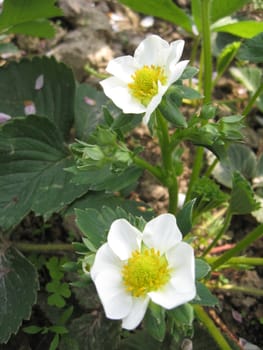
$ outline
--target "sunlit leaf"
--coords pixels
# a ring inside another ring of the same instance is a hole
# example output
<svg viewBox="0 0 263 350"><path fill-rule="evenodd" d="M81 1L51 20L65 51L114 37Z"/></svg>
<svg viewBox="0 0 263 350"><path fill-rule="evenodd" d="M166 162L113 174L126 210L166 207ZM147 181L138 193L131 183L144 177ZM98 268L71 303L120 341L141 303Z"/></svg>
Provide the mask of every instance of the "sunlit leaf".
<svg viewBox="0 0 263 350"><path fill-rule="evenodd" d="M33 0L5 0L3 4L3 10L0 16L0 32L3 30L7 30L12 33L19 33L28 34L36 36L49 37L53 35L54 33L52 26L44 19L63 15L62 14L62 11L54 5L55 0L47 0L40 2Z"/></svg>
<svg viewBox="0 0 263 350"><path fill-rule="evenodd" d="M234 42L232 43L227 45L220 54L217 59L216 69L218 74L219 75L223 74L226 69L234 59L241 44L240 42Z"/></svg>
<svg viewBox="0 0 263 350"><path fill-rule="evenodd" d="M192 25L191 21L190 16L188 16L184 10L179 7L171 0L148 0L144 1L138 0L120 0L120 2L134 10L145 14L155 16L163 19L182 27L188 32L192 33Z"/></svg>
<svg viewBox="0 0 263 350"><path fill-rule="evenodd" d="M229 18L229 21L226 17L222 20L217 22L212 26L212 30L216 32L225 32L244 38L251 38L259 34L263 31L263 22L249 21L250 20L244 21L239 21L235 19Z"/></svg>
<svg viewBox="0 0 263 350"><path fill-rule="evenodd" d="M240 9L246 4L250 2L252 0L230 0L232 1L226 0L212 0L211 3L211 22L213 23L219 19L233 14L235 12Z"/></svg>

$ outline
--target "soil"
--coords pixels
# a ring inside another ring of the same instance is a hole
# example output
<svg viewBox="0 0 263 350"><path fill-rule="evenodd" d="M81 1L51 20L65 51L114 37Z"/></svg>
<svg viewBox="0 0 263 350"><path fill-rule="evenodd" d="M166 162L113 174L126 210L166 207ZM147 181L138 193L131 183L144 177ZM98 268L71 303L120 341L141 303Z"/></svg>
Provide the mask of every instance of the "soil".
<svg viewBox="0 0 263 350"><path fill-rule="evenodd" d="M46 40L26 37L21 35L14 38L24 56L41 55L51 55L71 66L78 81L87 82L97 87L100 79L85 70L84 66L103 74L108 61L114 57L133 53L138 44L143 40L148 33L156 33L168 41L183 38L186 42L183 59L188 59L192 46L191 38L174 25L158 19L140 15L121 5L117 1L97 0L59 0L58 2L64 12L65 16L54 21L57 31L56 37L51 40ZM242 338L259 347L263 347L263 311L262 298L238 292L216 291L221 305L220 309L214 310L211 316L215 319L222 331L227 331L229 336L237 340ZM54 241L65 241L68 227L61 217L54 216L51 221L43 226L43 221L32 214L26 218L13 235L13 238L26 239L34 230L43 230L43 236ZM149 204L158 213L167 212L168 198L167 190L159 184L149 174L144 174L132 196ZM214 99L218 101L239 99L238 103L234 105L235 113L243 109L248 93L245 88L233 80L229 75L221 79L214 93ZM225 276L230 283L263 289L263 268L258 268L255 270L225 271ZM260 111L252 110L246 130L246 141L256 153L263 152L263 129L254 117ZM221 244L238 242L243 236L257 225L256 221L251 216L235 218L227 235L227 241L220 242ZM135 129L132 136L141 140L146 147L143 157L155 163L160 157L160 151L155 141L150 136L146 127L141 126ZM185 193L191 171L193 150L191 146L186 144L183 156L185 165L184 171L179 180L180 192ZM263 241L259 240L244 253L249 256L260 257L262 253ZM227 103L219 106L221 114L227 114L233 105ZM189 7L189 0L177 0L182 7ZM260 13L254 10L249 13L256 18L262 18ZM27 349L26 345L18 349ZM190 113L189 109L185 112Z"/></svg>

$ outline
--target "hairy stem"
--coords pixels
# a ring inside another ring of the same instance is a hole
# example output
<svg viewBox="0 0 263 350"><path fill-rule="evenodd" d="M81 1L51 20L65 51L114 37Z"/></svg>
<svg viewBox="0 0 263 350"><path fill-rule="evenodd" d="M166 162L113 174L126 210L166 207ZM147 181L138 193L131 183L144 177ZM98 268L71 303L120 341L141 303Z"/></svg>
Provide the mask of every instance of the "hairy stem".
<svg viewBox="0 0 263 350"><path fill-rule="evenodd" d="M20 251L29 253L32 252L47 253L51 253L65 251L70 251L68 252L74 251L74 248L72 244L54 243L42 244L38 244L21 242L17 242L13 245Z"/></svg>
<svg viewBox="0 0 263 350"><path fill-rule="evenodd" d="M218 285L213 286L209 285L209 289L210 288L218 290L224 290L232 292L240 292L251 295L259 296L263 296L263 290L257 288L244 286L240 286L229 284L225 284L227 285L217 286Z"/></svg>
<svg viewBox="0 0 263 350"><path fill-rule="evenodd" d="M227 211L226 214L223 225L216 236L211 243L205 250L203 254L203 257L209 253L211 249L215 246L220 239L225 233L228 228L232 218L232 215L230 211Z"/></svg>
<svg viewBox="0 0 263 350"><path fill-rule="evenodd" d="M259 86L257 90L256 90L254 94L251 98L243 112L242 115L247 116L248 114L251 110L255 102L258 97L263 91L263 81Z"/></svg>
<svg viewBox="0 0 263 350"><path fill-rule="evenodd" d="M198 318L204 325L207 329L218 345L220 349L225 350L231 350L231 348L224 337L221 332L216 326L213 321L201 306L197 305L194 305L194 309L196 314Z"/></svg>
<svg viewBox="0 0 263 350"><path fill-rule="evenodd" d="M159 168L155 166L152 165L142 158L136 155L137 156L132 156L134 163L141 168L146 170L148 171L155 177L160 181L162 182L162 174Z"/></svg>
<svg viewBox="0 0 263 350"><path fill-rule="evenodd" d="M177 210L178 196L178 187L177 178L173 166L172 156L174 148L172 146L169 133L168 124L161 112L157 109L156 113L157 127L157 133L161 150L163 167L163 179L162 183L167 187L169 195L169 212L175 214Z"/></svg>
<svg viewBox="0 0 263 350"><path fill-rule="evenodd" d="M211 41L210 18L210 0L201 0L201 12L202 34L202 48L203 68L204 79L203 83L204 95L204 103L210 103L212 95L212 58Z"/></svg>
<svg viewBox="0 0 263 350"><path fill-rule="evenodd" d="M204 148L202 147L197 147L194 161L193 168L188 186L187 195L186 193L185 203L187 203L191 198L191 197L193 186L199 177L203 164L203 160Z"/></svg>
<svg viewBox="0 0 263 350"><path fill-rule="evenodd" d="M230 264L232 266L230 267L234 267L236 265L240 266L240 265L259 266L263 266L263 258L245 257L241 256L239 257L234 257L230 258L227 262L227 266L228 268ZM218 258L219 257L206 257L206 260L210 265L214 263ZM226 265L222 265L220 267L222 268Z"/></svg>
<svg viewBox="0 0 263 350"><path fill-rule="evenodd" d="M217 269L217 268L226 263L229 259L238 254L256 240L260 237L263 236L263 224L261 224L252 231L236 245L236 246L225 253L214 262L213 262L211 266L213 270Z"/></svg>

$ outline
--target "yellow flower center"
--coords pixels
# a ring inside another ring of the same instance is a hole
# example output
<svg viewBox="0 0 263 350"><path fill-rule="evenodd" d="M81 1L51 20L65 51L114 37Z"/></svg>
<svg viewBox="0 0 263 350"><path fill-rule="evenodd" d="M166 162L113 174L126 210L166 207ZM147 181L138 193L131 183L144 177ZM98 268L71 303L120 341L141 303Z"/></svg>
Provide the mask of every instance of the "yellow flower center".
<svg viewBox="0 0 263 350"><path fill-rule="evenodd" d="M145 106L147 106L151 100L158 92L158 81L163 85L165 85L167 81L167 78L162 67L153 65L149 66L145 64L143 67L134 72L132 76L133 82L129 83L128 86L131 90L131 94L137 99Z"/></svg>
<svg viewBox="0 0 263 350"><path fill-rule="evenodd" d="M136 250L132 254L132 255L124 266L122 272L123 282L125 286L127 291L129 292L135 297L145 296L148 292L155 291L159 289L167 283L170 277L170 270L168 267L168 263L165 256L160 256L160 252L152 248L150 249L145 249L140 252Z"/></svg>

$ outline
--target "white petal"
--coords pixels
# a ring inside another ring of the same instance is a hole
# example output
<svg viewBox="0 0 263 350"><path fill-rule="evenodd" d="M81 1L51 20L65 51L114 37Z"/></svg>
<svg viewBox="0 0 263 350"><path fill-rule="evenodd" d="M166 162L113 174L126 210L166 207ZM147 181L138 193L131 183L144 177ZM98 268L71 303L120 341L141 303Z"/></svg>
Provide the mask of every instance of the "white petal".
<svg viewBox="0 0 263 350"><path fill-rule="evenodd" d="M149 296L152 301L157 304L165 308L166 309L171 309L183 304L193 299L194 298L196 293L194 288L190 290L185 291L181 291L180 288L176 289L171 282L168 282L163 288L158 291L148 293Z"/></svg>
<svg viewBox="0 0 263 350"><path fill-rule="evenodd" d="M169 267L173 269L171 282L177 291L188 292L195 290L195 268L194 251L192 247L188 244L184 242L180 242L174 247L165 253L169 264Z"/></svg>
<svg viewBox="0 0 263 350"><path fill-rule="evenodd" d="M118 257L116 256L107 243L104 243L98 250L96 254L95 259L90 271L91 277L94 281L95 280L98 274L108 268L112 269L116 269L116 271L120 271L122 267L122 263Z"/></svg>
<svg viewBox="0 0 263 350"><path fill-rule="evenodd" d="M130 257L132 252L136 250L140 249L142 235L140 231L129 223L126 219L118 219L113 222L110 229L108 236L108 243L110 247L117 256L122 260L126 260Z"/></svg>
<svg viewBox="0 0 263 350"><path fill-rule="evenodd" d="M137 68L134 58L131 56L124 56L113 59L109 62L107 67L106 70L108 72L122 81L126 83L128 83L132 81L131 77L135 70L139 68L138 66Z"/></svg>
<svg viewBox="0 0 263 350"><path fill-rule="evenodd" d="M179 40L175 41L170 44L169 56L168 56L166 64L167 64L167 67L170 67L170 65L174 65L179 62L183 52L185 42L183 41L185 40Z"/></svg>
<svg viewBox="0 0 263 350"><path fill-rule="evenodd" d="M147 108L146 112L143 118L143 123L146 124L149 122L151 115L161 102L163 96L167 90L168 89L168 85L162 85L159 81L158 83L159 87L158 88L158 94L154 96L148 105Z"/></svg>
<svg viewBox="0 0 263 350"><path fill-rule="evenodd" d="M146 39L142 41L135 51L134 56L135 59L141 66L146 65L151 65L151 64L163 66L165 63L167 59L169 52L169 44L158 36L156 35L151 35L146 38Z"/></svg>
<svg viewBox="0 0 263 350"><path fill-rule="evenodd" d="M11 119L11 116L5 113L1 113L0 111L0 124L5 122Z"/></svg>
<svg viewBox="0 0 263 350"><path fill-rule="evenodd" d="M163 214L148 222L145 226L143 233L143 240L145 244L149 247L159 250L161 254L165 253L168 250L174 246L182 240L182 235L177 225L175 216L171 214Z"/></svg>
<svg viewBox="0 0 263 350"><path fill-rule="evenodd" d="M145 314L149 301L149 297L145 297L147 298L133 298L133 303L130 311L128 315L124 318L123 317L122 326L123 328L128 330L132 330L136 328L139 325L143 318Z"/></svg>
<svg viewBox="0 0 263 350"><path fill-rule="evenodd" d="M107 97L108 97L113 101L115 105L121 109L125 113L130 113L139 114L145 112L146 108L138 101L134 98L132 96L127 86L124 82L119 79L115 77L110 77L100 82L101 86L102 86Z"/></svg>
<svg viewBox="0 0 263 350"><path fill-rule="evenodd" d="M178 63L173 67L172 67L168 77L169 81L168 80L169 85L170 85L180 78L187 65L190 62L187 60L183 61L181 61Z"/></svg>
<svg viewBox="0 0 263 350"><path fill-rule="evenodd" d="M121 274L115 273L115 271L111 271L110 269L100 273L97 277L95 281L96 288L99 296L104 308L106 316L111 319L121 319L125 317L130 313L132 305L132 296L128 293L126 291L123 284Z"/></svg>

